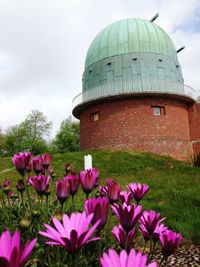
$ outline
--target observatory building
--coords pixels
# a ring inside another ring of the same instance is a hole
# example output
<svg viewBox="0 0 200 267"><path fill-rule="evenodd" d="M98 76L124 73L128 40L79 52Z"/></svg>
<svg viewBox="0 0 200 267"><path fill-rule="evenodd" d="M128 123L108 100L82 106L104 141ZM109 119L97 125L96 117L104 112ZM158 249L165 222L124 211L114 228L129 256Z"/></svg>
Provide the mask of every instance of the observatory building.
<svg viewBox="0 0 200 267"><path fill-rule="evenodd" d="M88 50L85 62L85 68L82 81L82 93L75 97L73 101L73 115L80 120L80 150L124 150L147 151L164 155L168 155L183 160L188 160L192 155L200 153L200 103L198 103L196 93L192 88L185 86L180 65L176 54L182 49L177 50L168 34L151 20L129 18L121 20L110 24L95 37Z"/></svg>

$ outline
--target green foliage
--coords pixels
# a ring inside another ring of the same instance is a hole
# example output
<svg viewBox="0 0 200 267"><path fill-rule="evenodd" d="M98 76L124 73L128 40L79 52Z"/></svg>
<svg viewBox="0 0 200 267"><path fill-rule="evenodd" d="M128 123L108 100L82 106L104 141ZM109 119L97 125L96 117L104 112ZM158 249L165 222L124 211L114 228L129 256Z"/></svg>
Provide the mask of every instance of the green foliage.
<svg viewBox="0 0 200 267"><path fill-rule="evenodd" d="M61 124L60 129L56 136L54 142L53 140L53 145L56 151L59 152L63 152L70 151L70 152L79 150L79 144L80 136L79 123L77 122L72 121L72 119L70 116L68 119L64 120Z"/></svg>
<svg viewBox="0 0 200 267"><path fill-rule="evenodd" d="M5 135L3 134L2 133L0 128L0 156L3 156L4 154L5 140Z"/></svg>
<svg viewBox="0 0 200 267"><path fill-rule="evenodd" d="M28 150L35 154L40 154L48 150L48 147L44 136L48 136L51 128L52 123L47 121L47 119L43 114L42 112L35 110L33 110L22 123L18 124L20 125L13 126L8 129L7 130L5 138L4 148L7 154L10 155L17 152L21 151L25 151Z"/></svg>

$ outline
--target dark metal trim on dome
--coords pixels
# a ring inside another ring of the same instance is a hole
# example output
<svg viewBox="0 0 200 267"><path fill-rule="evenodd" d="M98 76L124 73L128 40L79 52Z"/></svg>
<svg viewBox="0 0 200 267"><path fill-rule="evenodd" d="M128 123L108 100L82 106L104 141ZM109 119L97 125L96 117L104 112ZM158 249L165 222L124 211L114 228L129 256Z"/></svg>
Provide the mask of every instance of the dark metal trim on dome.
<svg viewBox="0 0 200 267"><path fill-rule="evenodd" d="M156 13L150 21L151 22L155 21L159 16L159 13Z"/></svg>

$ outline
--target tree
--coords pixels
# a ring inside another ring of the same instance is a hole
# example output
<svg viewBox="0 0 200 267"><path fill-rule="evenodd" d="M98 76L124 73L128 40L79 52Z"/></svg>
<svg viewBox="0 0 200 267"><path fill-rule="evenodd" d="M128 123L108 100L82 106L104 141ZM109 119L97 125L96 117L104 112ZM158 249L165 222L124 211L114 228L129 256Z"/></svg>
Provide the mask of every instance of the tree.
<svg viewBox="0 0 200 267"><path fill-rule="evenodd" d="M52 124L52 123L47 121L47 119L43 114L42 112L35 110L33 110L26 118L23 122L18 125L13 126L7 129L6 137L5 138L5 149L7 153L8 154L12 154L20 151L24 151L26 150L30 151L35 154L39 154L44 152L48 150L47 141L46 143L45 137L49 135Z"/></svg>
<svg viewBox="0 0 200 267"><path fill-rule="evenodd" d="M5 139L5 136L2 132L0 127L0 156L3 156L4 154Z"/></svg>
<svg viewBox="0 0 200 267"><path fill-rule="evenodd" d="M52 126L52 122L48 122L46 116L41 112L37 110L33 110L27 117L23 123L22 121L22 127L26 129L26 131L28 139L29 140L34 143L35 141L44 139L45 136L49 136L50 130Z"/></svg>
<svg viewBox="0 0 200 267"><path fill-rule="evenodd" d="M68 119L64 120L61 124L60 129L56 136L54 142L53 140L53 145L58 152L73 151L78 151L79 149L80 138L80 134L79 123L71 120L73 119L70 116Z"/></svg>

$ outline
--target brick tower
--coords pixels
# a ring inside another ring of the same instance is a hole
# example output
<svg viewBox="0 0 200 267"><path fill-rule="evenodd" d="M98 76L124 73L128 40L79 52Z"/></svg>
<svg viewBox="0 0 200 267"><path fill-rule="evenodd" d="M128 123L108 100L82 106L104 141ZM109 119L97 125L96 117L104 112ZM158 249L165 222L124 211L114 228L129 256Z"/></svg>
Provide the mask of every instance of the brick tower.
<svg viewBox="0 0 200 267"><path fill-rule="evenodd" d="M118 21L109 25L95 37L88 50L85 62L85 68L82 81L82 92L73 101L73 115L80 120L80 150L128 150L147 151L170 156L183 160L188 160L194 152L199 153L200 149L200 107L191 94L192 90L184 85L181 69L177 56L177 52L171 39L168 34L152 21L131 18Z"/></svg>

